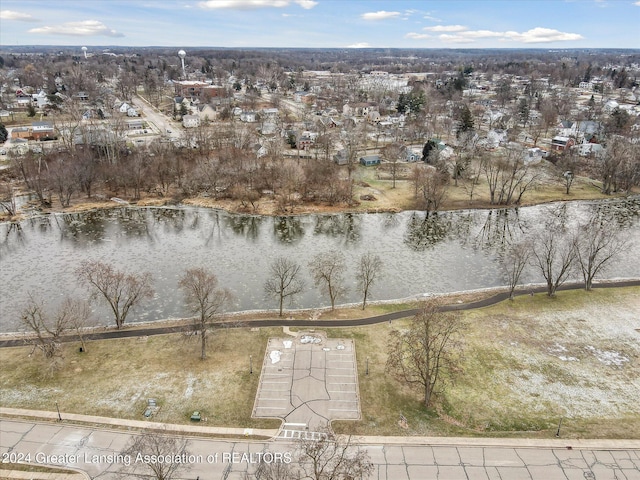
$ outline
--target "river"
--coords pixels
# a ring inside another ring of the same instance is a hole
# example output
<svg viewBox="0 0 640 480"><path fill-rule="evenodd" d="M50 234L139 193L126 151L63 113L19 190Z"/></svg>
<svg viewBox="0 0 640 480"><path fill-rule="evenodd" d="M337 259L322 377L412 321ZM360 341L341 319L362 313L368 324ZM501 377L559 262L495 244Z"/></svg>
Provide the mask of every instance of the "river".
<svg viewBox="0 0 640 480"><path fill-rule="evenodd" d="M348 260L345 282L350 290L338 303L361 302L354 274L360 255L369 251L379 254L384 263L383 277L372 288L370 300L387 300L505 285L500 259L506 242L533 236L551 216L558 218L571 230L577 222L597 213L620 224L632 242L625 255L615 259L605 273L607 278L639 277L640 266L640 197L621 200L553 204L520 208L442 212L427 217L423 212L317 215L274 217L231 214L211 209L186 207L164 208L126 207L72 214L56 214L32 217L19 223L0 223L0 332L20 330L19 315L30 295L45 302L51 312L67 295L87 299L87 290L77 282L75 271L83 260L101 260L121 269L133 272L149 271L153 276L154 298L131 312L127 322L147 321L186 316L182 292L176 286L186 268L205 267L217 274L221 284L233 293L232 311L276 308L276 300L264 296L264 286L271 260L277 256L285 256L301 264L307 289L295 298L290 308L315 308L327 306L328 300L314 287L307 265L313 255L332 250L342 251ZM97 298L94 304L94 321L101 325L112 324L109 312ZM543 281L540 274L531 268L524 272L523 283Z"/></svg>

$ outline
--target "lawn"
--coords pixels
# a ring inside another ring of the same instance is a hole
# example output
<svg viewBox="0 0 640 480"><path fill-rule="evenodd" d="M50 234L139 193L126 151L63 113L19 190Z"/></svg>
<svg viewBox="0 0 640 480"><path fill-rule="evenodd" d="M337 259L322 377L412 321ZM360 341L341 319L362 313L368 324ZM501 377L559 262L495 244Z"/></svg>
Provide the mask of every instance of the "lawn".
<svg viewBox="0 0 640 480"><path fill-rule="evenodd" d="M457 371L447 379L447 390L437 398L436 408L425 409L419 393L402 385L385 372L387 338L391 329L407 327L407 319L365 327L325 329L328 336L355 339L363 420L334 422L335 431L363 435L444 435L553 437L561 420L563 437L640 438L640 347L639 342L640 288L632 288L561 292L553 299L544 295L524 296L487 308L459 313L468 326L463 339L464 349ZM77 344L64 345L64 364L60 370L51 372L46 361L29 347L1 348L0 401L1 406L53 410L57 401L62 411L142 420L148 398L156 399L160 407L153 420L174 423L188 423L191 411L200 410L208 425L273 428L279 424L274 420L250 419L267 338L283 334L278 328L218 330L212 337L207 360L199 360L199 343L180 334L90 342L86 353L79 353ZM253 359L254 375L249 375L249 354ZM407 419L405 426L398 423L401 415Z"/></svg>

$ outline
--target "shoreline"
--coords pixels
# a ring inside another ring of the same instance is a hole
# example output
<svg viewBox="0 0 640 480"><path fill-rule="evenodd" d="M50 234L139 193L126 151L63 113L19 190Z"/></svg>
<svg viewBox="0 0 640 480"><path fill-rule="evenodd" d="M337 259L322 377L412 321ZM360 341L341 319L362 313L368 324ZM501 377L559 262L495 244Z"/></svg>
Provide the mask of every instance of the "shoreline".
<svg viewBox="0 0 640 480"><path fill-rule="evenodd" d="M323 324L328 328L344 326L362 326L381 323L389 318L396 319L412 316L415 309L395 310L363 317L357 316L349 316L345 318L339 318L335 315L331 318L292 318L296 315L319 312L332 313L354 309L358 312L367 312L360 309L360 303L339 304L332 312L330 307L309 308L285 310L283 317L277 317L278 309L247 310L222 314L221 319L213 324L213 328L234 328L251 327L288 326L302 328L323 328ZM458 299L453 303L441 303L441 309L448 311L474 309L496 304L508 299L508 286L500 286L443 293L425 293L399 299L370 301L369 306L413 304L417 306L424 300ZM168 318L156 320L127 323L120 329L110 325L87 327L83 334L89 337L105 335L112 336L134 336L135 332L163 331L167 333L185 331L192 326L192 318ZM640 286L640 277L634 278L613 278L599 280L593 284L593 289L612 288L622 288ZM0 347L16 346L8 343L27 342L33 338L32 333L19 332L0 332ZM531 283L518 286L514 292L514 296L530 295L534 293L545 293L546 283ZM561 284L557 291L584 289L584 283L577 281ZM64 337L70 337L68 341L77 340L77 335L73 334ZM472 297L468 301L464 301L465 297Z"/></svg>
<svg viewBox="0 0 640 480"><path fill-rule="evenodd" d="M169 200L162 201L145 199L133 202L126 201L102 200L94 202L79 203L65 209L35 209L31 215L21 213L12 217L0 216L0 223L16 223L35 218L57 215L84 213L121 208L163 208L167 209L200 208L223 212L232 215L239 215L261 217L293 217L313 215L364 214L380 214L387 213L398 214L406 212L416 212L423 213L427 210L415 209L407 209L395 207L367 208L362 209L314 205L296 212L252 212L245 209L240 210L227 202L207 202L197 201L198 197L176 202ZM566 203L583 202L588 203L640 199L640 193L634 192L626 195L615 195L605 198L587 198L555 199L538 202L524 202L520 204L506 205L493 205L484 203L473 205L456 205L434 211L429 213L433 214L466 211L515 209Z"/></svg>

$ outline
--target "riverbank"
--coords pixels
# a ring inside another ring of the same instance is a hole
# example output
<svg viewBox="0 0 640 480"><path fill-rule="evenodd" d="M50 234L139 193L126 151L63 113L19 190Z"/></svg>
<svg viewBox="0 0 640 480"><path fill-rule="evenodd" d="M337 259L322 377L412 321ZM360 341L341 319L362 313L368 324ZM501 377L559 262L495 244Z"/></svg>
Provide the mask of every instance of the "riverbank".
<svg viewBox="0 0 640 480"><path fill-rule="evenodd" d="M410 210L421 210L421 204L416 197L414 183L407 179L397 179L394 188L392 182L377 173L376 169L360 167L357 172L351 203L339 203L333 204L302 202L292 202L285 210L274 195L264 195L252 204L236 200L206 196L184 197L175 190L162 197L142 193L142 197L138 199L119 193L116 201L112 200L114 196L107 192L97 192L89 199L79 195L73 196L68 207L63 207L55 196L51 198L51 206L43 207L35 201L28 202L27 212L37 212L42 214L83 212L98 209L118 208L126 204L139 207L185 205L217 209L231 213L250 214L269 216L288 215L354 213L395 213ZM538 187L528 190L520 203L510 207L523 207L558 202L567 202L619 198L640 193L640 190L610 195L602 194L600 182L587 177L576 177L568 195L563 180L549 173L550 165L545 168ZM504 208L509 206L490 204L488 188L484 179L480 179L472 190L467 182L460 181L458 185L450 184L439 210L448 211L479 209ZM12 218L4 210L0 214L0 221L19 221L29 215L23 211Z"/></svg>
<svg viewBox="0 0 640 480"><path fill-rule="evenodd" d="M361 399L362 421L333 423L336 431L361 435L432 435L553 437L558 420L563 417L563 438L638 438L640 414L636 400L640 352L634 338L635 321L640 315L640 286L582 291L566 291L551 299L542 294L522 295L513 302L505 301L493 306L457 314L470 326L464 337L464 354L456 376L449 379L450 388L438 401L438 410L424 410L419 393L397 383L385 373L387 337L392 328L402 328L404 319L370 326L320 328L331 337L351 338L355 341ZM3 370L0 376L0 402L4 407L52 410L56 401L64 412L143 420L148 398L155 399L160 408L150 420L169 423L188 423L193 410L201 411L207 425L249 428L276 428L278 421L250 419L259 376L249 372L249 356L258 370L269 337L282 335L282 328L248 326L217 331L211 338L208 359L200 360L197 339L180 333L90 341L86 352L79 353L77 342L64 345L64 361L60 369L51 369L49 362L26 346L0 349ZM400 413L407 419L407 426L397 424Z"/></svg>

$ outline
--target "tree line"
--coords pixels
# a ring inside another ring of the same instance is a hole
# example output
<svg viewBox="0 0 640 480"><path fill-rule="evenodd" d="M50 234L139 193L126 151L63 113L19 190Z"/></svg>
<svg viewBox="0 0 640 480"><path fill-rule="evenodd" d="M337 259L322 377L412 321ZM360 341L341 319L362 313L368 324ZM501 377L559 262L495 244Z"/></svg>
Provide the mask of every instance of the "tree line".
<svg viewBox="0 0 640 480"><path fill-rule="evenodd" d="M117 330L123 328L130 312L144 301L153 297L152 276L149 272L132 273L117 269L108 263L97 261L84 261L75 271L78 280L89 289L89 302L98 299L110 309ZM60 345L64 336L75 333L82 342L82 349L87 351L83 335L90 322L91 311L88 302L78 299L66 298L61 305L52 315L41 300L30 294L27 303L21 313L21 324L33 335L32 344L41 351L47 359L57 362L61 359ZM185 270L177 285L183 292L186 306L192 315L193 327L191 333L200 339L200 357L205 360L207 353L208 333L233 298L232 294L228 289L221 287L217 275L208 269L200 267ZM345 283L346 257L339 251L329 251L316 254L308 265L315 286L328 297L333 311L337 301L348 291ZM270 265L269 276L264 284L265 297L273 298L278 302L279 316L283 316L285 302L289 302L305 288L300 265L285 257L277 257ZM373 285L379 280L382 273L383 263L378 255L368 252L361 256L354 273L362 299L362 309L365 309Z"/></svg>

